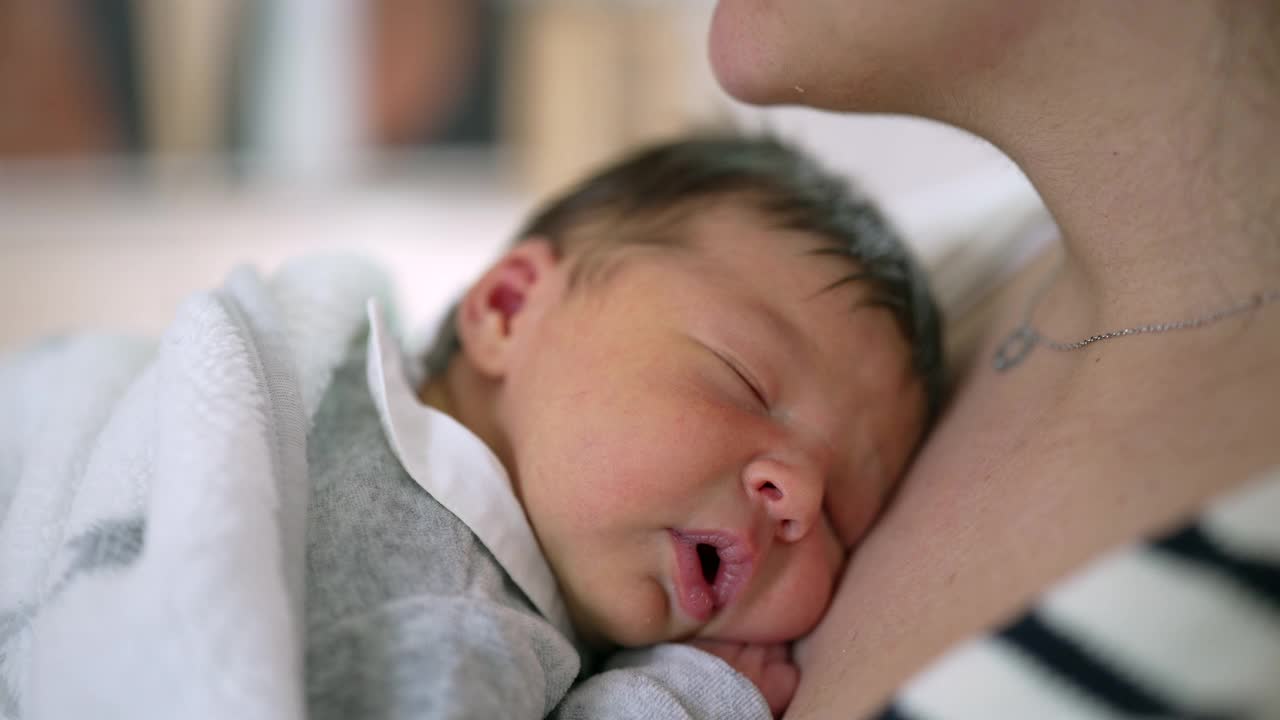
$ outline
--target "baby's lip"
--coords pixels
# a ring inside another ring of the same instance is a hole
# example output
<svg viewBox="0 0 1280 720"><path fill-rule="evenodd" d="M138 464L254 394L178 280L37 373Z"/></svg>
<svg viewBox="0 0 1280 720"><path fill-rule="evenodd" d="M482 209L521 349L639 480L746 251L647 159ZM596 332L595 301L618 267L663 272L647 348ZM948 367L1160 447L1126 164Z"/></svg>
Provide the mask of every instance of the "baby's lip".
<svg viewBox="0 0 1280 720"><path fill-rule="evenodd" d="M682 530L670 529L676 557L675 590L678 603L685 613L701 623L706 623L718 612L730 606L738 595L750 582L754 566L754 551L750 543L742 537L730 532L718 530ZM698 545L710 545L719 557L719 565L712 583L705 579L697 549Z"/></svg>

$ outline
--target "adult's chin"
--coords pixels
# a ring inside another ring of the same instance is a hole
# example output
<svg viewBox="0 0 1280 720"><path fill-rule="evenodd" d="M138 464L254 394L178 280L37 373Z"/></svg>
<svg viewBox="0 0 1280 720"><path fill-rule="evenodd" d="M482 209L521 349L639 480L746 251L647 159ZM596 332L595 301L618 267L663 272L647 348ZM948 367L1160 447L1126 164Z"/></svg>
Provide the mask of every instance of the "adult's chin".
<svg viewBox="0 0 1280 720"><path fill-rule="evenodd" d="M798 101L794 87L788 86L781 80L785 72L779 61L779 50L765 33L770 25L759 16L760 10L741 0L721 0L716 6L711 23L708 40L709 63L719 84L729 95L743 102L760 105L767 105Z"/></svg>
<svg viewBox="0 0 1280 720"><path fill-rule="evenodd" d="M884 111L875 104L874 83L866 82L884 73L867 71L866 59L828 47L839 34L828 28L818 32L812 28L823 21L824 14L795 12L787 3L804 3L812 0L720 0L716 5L708 37L708 56L713 73L721 87L736 100L755 105L802 105L830 111ZM814 44L824 46L824 52L811 52Z"/></svg>

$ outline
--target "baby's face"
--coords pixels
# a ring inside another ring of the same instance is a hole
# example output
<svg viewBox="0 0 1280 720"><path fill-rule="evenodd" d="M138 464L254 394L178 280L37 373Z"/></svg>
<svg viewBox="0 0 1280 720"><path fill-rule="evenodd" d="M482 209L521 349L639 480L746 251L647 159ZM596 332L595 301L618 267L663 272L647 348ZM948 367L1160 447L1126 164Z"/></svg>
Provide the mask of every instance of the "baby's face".
<svg viewBox="0 0 1280 720"><path fill-rule="evenodd" d="M794 639L812 628L826 608L845 553L860 540L906 465L923 425L923 390L909 369L909 349L887 310L855 306L868 290L855 282L823 290L856 269L845 260L808 253L823 243L805 233L769 229L747 212L725 207L693 222L693 248L636 248L603 283L566 295L563 280L522 311L538 327L521 342L497 412L509 442L518 492L580 631L589 642L639 645L695 637L764 642Z"/></svg>

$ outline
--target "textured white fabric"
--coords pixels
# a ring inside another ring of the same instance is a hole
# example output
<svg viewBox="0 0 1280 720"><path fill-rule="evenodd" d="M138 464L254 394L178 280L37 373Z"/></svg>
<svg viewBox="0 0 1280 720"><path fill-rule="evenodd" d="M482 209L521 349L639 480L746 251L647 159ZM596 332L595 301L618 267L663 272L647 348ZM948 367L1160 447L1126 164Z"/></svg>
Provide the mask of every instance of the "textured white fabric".
<svg viewBox="0 0 1280 720"><path fill-rule="evenodd" d="M107 337L53 342L6 360L0 374L0 428L13 431L0 455L0 498L6 498L0 548L0 717L47 718L303 718L301 621L307 498L305 433L319 393L304 398L302 388L322 388L362 313L348 313L346 332L336 332L334 316L317 313L317 304L361 307L364 298L382 293L381 276L367 265L347 259L310 260L280 275L282 283L272 288L247 269L237 270L221 290L197 294L185 302L158 346ZM292 349L301 339L312 362L300 369ZM328 325L319 333L303 326L311 321Z"/></svg>

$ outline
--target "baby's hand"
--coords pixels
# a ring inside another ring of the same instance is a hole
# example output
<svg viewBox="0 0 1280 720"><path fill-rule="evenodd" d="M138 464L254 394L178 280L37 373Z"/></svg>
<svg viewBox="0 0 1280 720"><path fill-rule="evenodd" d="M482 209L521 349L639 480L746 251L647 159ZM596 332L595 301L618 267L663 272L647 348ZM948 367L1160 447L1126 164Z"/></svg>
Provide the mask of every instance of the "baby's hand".
<svg viewBox="0 0 1280 720"><path fill-rule="evenodd" d="M790 702L797 687L799 674L795 665L791 662L789 645L783 644L749 644L726 641L697 639L689 641L690 645L719 657L754 683L764 697L775 717L780 717Z"/></svg>

